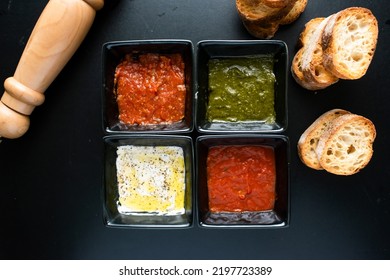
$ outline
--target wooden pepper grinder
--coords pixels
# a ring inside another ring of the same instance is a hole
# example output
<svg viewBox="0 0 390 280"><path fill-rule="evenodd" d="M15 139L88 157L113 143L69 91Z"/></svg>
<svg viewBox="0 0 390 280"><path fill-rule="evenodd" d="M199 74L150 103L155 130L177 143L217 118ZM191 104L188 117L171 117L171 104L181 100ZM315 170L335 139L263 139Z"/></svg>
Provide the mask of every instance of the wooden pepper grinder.
<svg viewBox="0 0 390 280"><path fill-rule="evenodd" d="M96 11L102 8L104 4L104 0L50 0L40 16L33 30L21 57L13 77L8 78L4 83L5 91L0 102L0 137L10 138L11 139L20 137L28 130L30 122L29 117L35 107L42 104L45 98L44 93L49 86L57 76L75 52L85 37L92 24L96 14Z"/></svg>

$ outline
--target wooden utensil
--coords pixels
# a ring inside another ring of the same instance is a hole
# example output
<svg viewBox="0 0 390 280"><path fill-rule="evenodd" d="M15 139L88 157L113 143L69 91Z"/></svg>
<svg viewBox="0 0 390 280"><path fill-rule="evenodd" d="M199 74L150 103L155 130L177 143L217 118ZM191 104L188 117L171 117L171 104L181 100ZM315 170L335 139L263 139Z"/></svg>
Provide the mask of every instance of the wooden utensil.
<svg viewBox="0 0 390 280"><path fill-rule="evenodd" d="M11 139L20 137L28 130L30 123L29 116L36 106L40 105L45 101L44 93L66 64L75 52L85 37L92 24L96 14L96 11L102 8L104 4L104 0L50 0L40 16L34 28L21 57L13 77L8 78L4 83L5 91L0 102L0 136Z"/></svg>

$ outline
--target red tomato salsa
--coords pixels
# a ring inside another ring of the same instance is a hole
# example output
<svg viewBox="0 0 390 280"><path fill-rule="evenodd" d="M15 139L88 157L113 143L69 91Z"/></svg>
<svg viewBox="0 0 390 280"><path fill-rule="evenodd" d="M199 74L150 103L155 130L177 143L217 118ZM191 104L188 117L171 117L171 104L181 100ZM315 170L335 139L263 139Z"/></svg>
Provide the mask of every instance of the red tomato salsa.
<svg viewBox="0 0 390 280"><path fill-rule="evenodd" d="M276 177L274 151L272 147L258 146L216 146L209 149L207 161L207 179L209 199L209 207L211 212L230 212L253 211L261 211L272 210L274 206L276 196L275 191L275 185Z"/></svg>
<svg viewBox="0 0 390 280"><path fill-rule="evenodd" d="M135 56L131 54L127 55L123 61L117 66L115 74L116 98L118 104L119 114L119 120L125 124L136 125L163 124L168 124L180 121L184 118L186 89L185 85L184 70L185 65L180 54L161 55L159 54L148 53Z"/></svg>

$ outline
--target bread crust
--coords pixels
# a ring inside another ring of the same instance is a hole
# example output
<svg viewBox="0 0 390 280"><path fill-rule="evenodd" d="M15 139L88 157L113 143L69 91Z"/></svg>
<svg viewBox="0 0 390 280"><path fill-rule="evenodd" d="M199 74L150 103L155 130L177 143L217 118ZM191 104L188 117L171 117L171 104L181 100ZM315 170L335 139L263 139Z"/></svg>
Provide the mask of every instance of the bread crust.
<svg viewBox="0 0 390 280"><path fill-rule="evenodd" d="M236 0L236 8L240 17L242 21L248 22L254 24L266 24L270 22L279 20L288 14L297 0L289 0L286 6L280 7L271 7L263 3L263 0Z"/></svg>
<svg viewBox="0 0 390 280"><path fill-rule="evenodd" d="M369 9L358 7L351 7L338 12L324 19L320 18L313 19L306 24L298 39L298 47L305 49L302 51L299 50L293 60L293 64L291 68L292 75L299 85L309 90L318 90L323 89L335 83L340 79L346 79L351 80L358 79L365 75L372 60L376 47L378 35L378 24L376 19Z"/></svg>
<svg viewBox="0 0 390 280"><path fill-rule="evenodd" d="M282 8L287 6L289 2L289 0L261 0L261 2L265 5L269 7L276 8Z"/></svg>
<svg viewBox="0 0 390 280"><path fill-rule="evenodd" d="M270 24L266 26L261 25L254 23L242 21L244 26L251 35L257 38L267 39L271 39L275 34L279 28L279 24Z"/></svg>
<svg viewBox="0 0 390 280"><path fill-rule="evenodd" d="M320 17L319 18L315 18L306 23L304 28L299 37L298 44L301 47L295 55L293 59L291 69L292 75L296 82L303 87L309 90L320 90L338 81L338 78L333 75L324 68L322 64L321 34L321 31L324 27L329 19Z"/></svg>
<svg viewBox="0 0 390 280"><path fill-rule="evenodd" d="M296 20L306 7L307 3L307 0L236 0L236 8L244 26L251 35L257 38L264 39L271 39L275 34L281 24L289 24Z"/></svg>
<svg viewBox="0 0 390 280"><path fill-rule="evenodd" d="M329 127L331 127L333 121L337 118L341 116L346 114L350 114L350 112L342 109L333 109L324 113L313 122L304 132L301 136L298 142L297 149L298 147L298 154L302 162L307 166L314 169L318 170L322 170L323 168L318 158L316 151L318 142L320 138Z"/></svg>
<svg viewBox="0 0 390 280"><path fill-rule="evenodd" d="M298 0L294 5L290 11L285 17L280 20L279 24L281 25L285 25L290 24L298 19L299 17L304 11L307 5L308 0Z"/></svg>
<svg viewBox="0 0 390 280"><path fill-rule="evenodd" d="M335 14L334 18L329 22L322 35L322 47L324 51L324 55L323 63L326 68L336 76L342 79L347 79L351 80L358 79L365 75L371 62L376 49L378 34L378 21L369 9L360 7L352 7L343 10Z"/></svg>
<svg viewBox="0 0 390 280"><path fill-rule="evenodd" d="M316 150L316 153L321 166L328 172L338 175L351 175L355 174L365 167L371 160L373 153L373 143L376 137L376 130L374 124L368 119L362 116L354 114L345 114L335 119L332 123L331 127L323 133L319 139Z"/></svg>
<svg viewBox="0 0 390 280"><path fill-rule="evenodd" d="M324 17L318 17L310 20L305 24L303 29L298 38L298 40L297 47L301 48L308 44L310 40L311 37L320 23L326 18Z"/></svg>
<svg viewBox="0 0 390 280"><path fill-rule="evenodd" d="M331 15L323 20L321 23L314 27L315 29L312 34L308 40L308 43L303 46L304 50L302 56L302 71L305 79L310 82L316 84L318 89L322 89L327 87L337 82L339 79L326 69L323 64L322 36L322 34L324 29L327 25L334 15Z"/></svg>
<svg viewBox="0 0 390 280"><path fill-rule="evenodd" d="M310 90L319 90L323 88L321 87L311 81L306 80L302 71L301 63L302 59L303 48L301 48L295 55L292 62L291 66L291 70L292 76L297 83L304 88Z"/></svg>

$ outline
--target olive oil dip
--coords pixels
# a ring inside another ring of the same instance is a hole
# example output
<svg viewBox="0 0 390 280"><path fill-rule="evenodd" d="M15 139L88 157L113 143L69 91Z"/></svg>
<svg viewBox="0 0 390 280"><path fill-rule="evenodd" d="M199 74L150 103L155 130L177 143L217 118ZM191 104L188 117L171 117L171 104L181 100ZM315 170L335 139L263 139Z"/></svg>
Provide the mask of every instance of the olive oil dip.
<svg viewBox="0 0 390 280"><path fill-rule="evenodd" d="M118 147L117 152L117 162L116 160L118 189L119 194L118 209L120 213L137 214L175 215L184 213L185 171L183 150L181 147L169 146L141 146L128 145Z"/></svg>
<svg viewBox="0 0 390 280"><path fill-rule="evenodd" d="M207 108L207 119L211 122L258 122L275 123L274 94L275 77L273 70L274 60L272 56L247 56L249 57L216 58L209 60L209 98Z"/></svg>

